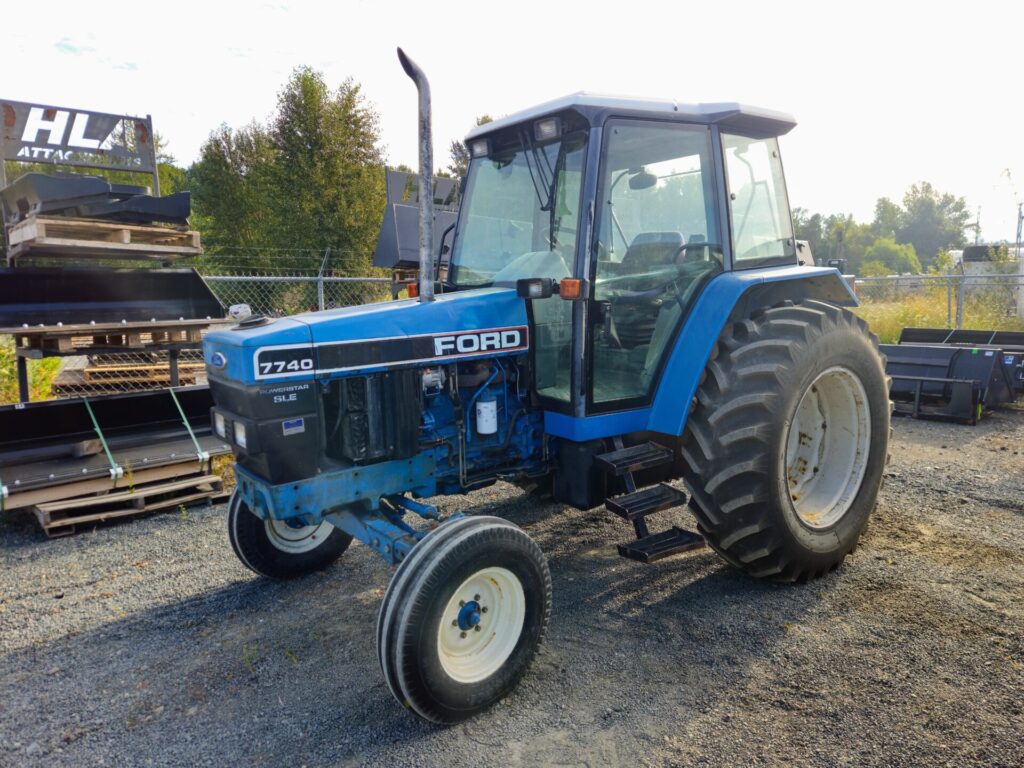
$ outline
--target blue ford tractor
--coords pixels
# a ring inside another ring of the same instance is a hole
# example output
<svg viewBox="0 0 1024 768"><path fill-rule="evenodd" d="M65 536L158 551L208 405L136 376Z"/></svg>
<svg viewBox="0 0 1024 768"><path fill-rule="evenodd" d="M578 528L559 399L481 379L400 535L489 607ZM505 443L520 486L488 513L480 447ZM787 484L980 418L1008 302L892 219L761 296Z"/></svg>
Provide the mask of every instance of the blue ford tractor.
<svg viewBox="0 0 1024 768"><path fill-rule="evenodd" d="M705 544L752 576L799 583L831 572L853 550L876 500L887 452L890 412L885 373L873 334L848 308L857 303L837 270L803 265L794 234L777 139L795 126L788 115L747 106L601 97L579 93L475 128L466 140L471 158L445 275L438 277L431 238L430 194L421 194L419 297L273 319L253 316L205 338L215 431L234 445L238 483L228 509L229 539L236 554L253 572L272 579L299 576L333 564L355 538L397 566L380 608L376 637L383 678L398 701L426 720L447 724L470 717L512 692L535 656L551 614L551 578L543 553L527 534L511 523L491 516L444 516L423 498L467 493L504 479L582 510L604 505L629 524L633 535L618 552L646 564ZM431 189L429 88L421 70L399 51L403 66L419 87L421 189ZM653 515L688 503L699 531L649 530ZM681 477L689 494L668 483Z"/></svg>

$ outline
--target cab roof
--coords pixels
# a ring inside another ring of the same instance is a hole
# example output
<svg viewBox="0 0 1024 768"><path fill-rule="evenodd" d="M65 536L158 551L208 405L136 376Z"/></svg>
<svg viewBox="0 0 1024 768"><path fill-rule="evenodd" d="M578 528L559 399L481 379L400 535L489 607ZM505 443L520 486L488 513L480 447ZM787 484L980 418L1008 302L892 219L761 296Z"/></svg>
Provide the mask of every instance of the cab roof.
<svg viewBox="0 0 1024 768"><path fill-rule="evenodd" d="M593 121L617 114L675 119L679 121L718 125L724 130L758 138L776 137L789 132L797 124L792 116L782 112L732 102L689 104L667 99L637 98L582 92L577 92L515 113L474 128L467 134L466 141L501 130L512 125L537 119L547 115L570 110L579 112Z"/></svg>

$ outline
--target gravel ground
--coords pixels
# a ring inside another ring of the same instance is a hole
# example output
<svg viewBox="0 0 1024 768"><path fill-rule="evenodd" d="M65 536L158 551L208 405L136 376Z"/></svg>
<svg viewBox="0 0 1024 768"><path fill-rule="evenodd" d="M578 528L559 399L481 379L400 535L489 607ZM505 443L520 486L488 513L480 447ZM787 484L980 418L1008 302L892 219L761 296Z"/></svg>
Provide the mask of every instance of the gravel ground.
<svg viewBox="0 0 1024 768"><path fill-rule="evenodd" d="M422 724L400 709L384 686L373 646L376 613L390 569L358 545L330 570L289 584L257 580L235 560L226 540L224 507L105 525L70 538L46 542L27 517L8 517L0 526L0 765L488 766L735 765L1022 765L1024 756L1024 411L1008 411L972 427L897 420L886 487L862 545L839 571L806 587L756 583L706 550L647 566L618 558L614 544L627 538L628 525L603 510L581 512L528 499L512 486L498 485L468 498L440 500L443 509L467 508L507 517L527 529L549 556L554 583L554 613L547 643L523 685L507 701L467 724L445 730ZM675 522L693 526L688 513L680 512Z"/></svg>

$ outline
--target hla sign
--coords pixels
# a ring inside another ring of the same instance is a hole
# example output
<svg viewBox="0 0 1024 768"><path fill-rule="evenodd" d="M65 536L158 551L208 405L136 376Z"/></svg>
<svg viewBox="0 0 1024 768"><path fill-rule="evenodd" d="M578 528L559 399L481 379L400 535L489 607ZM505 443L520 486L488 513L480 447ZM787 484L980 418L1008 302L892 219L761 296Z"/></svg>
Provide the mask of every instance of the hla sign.
<svg viewBox="0 0 1024 768"><path fill-rule="evenodd" d="M24 162L49 163L98 168L118 167L138 172L153 172L156 166L151 119L0 100L4 128L0 136L4 159Z"/></svg>

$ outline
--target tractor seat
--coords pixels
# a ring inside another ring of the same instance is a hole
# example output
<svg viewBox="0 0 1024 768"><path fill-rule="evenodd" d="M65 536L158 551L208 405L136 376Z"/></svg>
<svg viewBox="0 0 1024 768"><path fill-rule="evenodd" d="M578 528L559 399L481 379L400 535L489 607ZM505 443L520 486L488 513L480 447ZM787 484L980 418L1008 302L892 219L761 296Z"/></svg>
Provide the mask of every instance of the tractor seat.
<svg viewBox="0 0 1024 768"><path fill-rule="evenodd" d="M685 243L682 233L675 231L667 232L647 232L637 234L628 248L622 259L622 270L623 274L642 272L650 268L669 264Z"/></svg>

